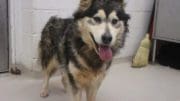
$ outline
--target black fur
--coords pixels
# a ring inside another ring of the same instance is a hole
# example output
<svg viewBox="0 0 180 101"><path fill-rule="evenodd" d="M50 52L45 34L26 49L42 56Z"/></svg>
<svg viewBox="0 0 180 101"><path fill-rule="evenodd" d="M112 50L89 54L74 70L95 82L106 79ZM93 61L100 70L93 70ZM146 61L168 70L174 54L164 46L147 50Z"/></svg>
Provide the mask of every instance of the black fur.
<svg viewBox="0 0 180 101"><path fill-rule="evenodd" d="M76 83L72 74L70 73L68 73L69 82L70 82L73 89L72 89L74 94L76 94L78 88L77 87Z"/></svg>

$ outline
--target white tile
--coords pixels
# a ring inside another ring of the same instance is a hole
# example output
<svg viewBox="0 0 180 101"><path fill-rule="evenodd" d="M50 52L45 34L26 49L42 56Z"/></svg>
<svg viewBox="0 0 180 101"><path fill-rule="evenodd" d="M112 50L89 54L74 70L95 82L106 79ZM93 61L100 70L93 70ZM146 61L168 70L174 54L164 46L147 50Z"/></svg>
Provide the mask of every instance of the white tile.
<svg viewBox="0 0 180 101"><path fill-rule="evenodd" d="M21 0L22 5L22 9L32 9L33 7L33 0Z"/></svg>
<svg viewBox="0 0 180 101"><path fill-rule="evenodd" d="M64 18L73 18L73 14L75 11L76 10L68 9L60 9L58 15L59 17Z"/></svg>
<svg viewBox="0 0 180 101"><path fill-rule="evenodd" d="M38 71L38 72L42 71L42 66L41 68L40 60L38 59L32 59L32 70L34 71Z"/></svg>
<svg viewBox="0 0 180 101"><path fill-rule="evenodd" d="M126 10L135 11L151 11L153 6L153 1L155 0L128 0L124 1L126 2Z"/></svg>
<svg viewBox="0 0 180 101"><path fill-rule="evenodd" d="M36 34L32 35L31 51L32 57L31 55L31 59L32 65L31 63L32 67L32 70L35 71L40 71L41 69L39 58L39 52L38 47L41 35L42 34Z"/></svg>
<svg viewBox="0 0 180 101"><path fill-rule="evenodd" d="M39 57L38 50L39 52L38 47L41 36L41 34L36 34L32 36L32 41L31 46L32 44L32 50L31 48L32 52L31 50L32 54L33 52L32 57L34 59L38 59Z"/></svg>
<svg viewBox="0 0 180 101"><path fill-rule="evenodd" d="M33 34L40 34L43 28L51 16L59 15L57 14L60 13L56 10L49 11L43 10L37 10L33 11Z"/></svg>
<svg viewBox="0 0 180 101"><path fill-rule="evenodd" d="M25 9L27 10L22 10L22 32L27 34L31 34L32 32L33 19L33 15L32 12L34 11L30 10L29 10Z"/></svg>
<svg viewBox="0 0 180 101"><path fill-rule="evenodd" d="M16 64L21 65L25 68L27 68L31 70L32 68L31 67L32 63L31 58L32 60L32 54L34 53L31 52L32 48L31 45L32 41L32 37L29 35L25 35L25 34L21 36L23 37L20 37L16 40L22 40L18 42L21 42L21 44L17 44L16 47Z"/></svg>
<svg viewBox="0 0 180 101"><path fill-rule="evenodd" d="M149 24L151 13L149 12L128 12L129 15L130 13L131 19L129 21L129 26L132 28L143 28L148 29L146 28L150 25Z"/></svg>
<svg viewBox="0 0 180 101"><path fill-rule="evenodd" d="M35 9L57 9L55 10L60 9L75 9L79 3L79 0L34 0L33 5Z"/></svg>

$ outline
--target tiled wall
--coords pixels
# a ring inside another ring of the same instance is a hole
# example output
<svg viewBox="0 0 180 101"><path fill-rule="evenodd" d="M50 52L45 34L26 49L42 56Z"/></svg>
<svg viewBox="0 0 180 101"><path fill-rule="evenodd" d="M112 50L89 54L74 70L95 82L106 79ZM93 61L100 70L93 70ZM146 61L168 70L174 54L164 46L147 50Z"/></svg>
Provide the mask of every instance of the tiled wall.
<svg viewBox="0 0 180 101"><path fill-rule="evenodd" d="M153 5L153 1L155 0L125 0L127 5L126 4L126 9L129 14L131 15L131 19L129 23L130 29L129 27L130 32L128 33L127 38L125 45L125 46L120 53L118 57L128 57L133 56L137 49L140 42L140 41L143 37L147 31L148 26L151 13Z"/></svg>
<svg viewBox="0 0 180 101"><path fill-rule="evenodd" d="M37 52L38 54L37 48L38 42L40 38L40 34L43 27L47 21L49 17L53 15L57 15L64 18L69 17L71 17L71 15L77 7L79 0L21 0L21 9L19 17L20 21L19 22L16 26L18 25L19 27L20 33L16 33L16 63L19 64L23 65L28 68L32 70L39 70L37 63L38 57ZM124 57L128 57L133 55L137 48L140 41L146 32L153 3L153 0L126 0L127 6L126 4L126 9L129 14L131 15L130 26L130 31L127 36L127 38L125 46L117 57L117 58Z"/></svg>

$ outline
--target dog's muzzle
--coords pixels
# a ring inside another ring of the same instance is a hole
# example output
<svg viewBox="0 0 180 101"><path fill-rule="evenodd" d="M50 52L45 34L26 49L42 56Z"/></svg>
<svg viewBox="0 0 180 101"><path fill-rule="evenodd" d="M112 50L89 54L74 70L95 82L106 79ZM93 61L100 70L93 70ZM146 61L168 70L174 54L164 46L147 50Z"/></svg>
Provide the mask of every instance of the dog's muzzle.
<svg viewBox="0 0 180 101"><path fill-rule="evenodd" d="M95 40L93 35L91 34L90 34L92 39L93 39L94 42L96 46L97 53L102 61L108 61L112 60L113 55L112 54L112 50L110 46L108 45L110 44L112 40L112 36L111 35L107 35L105 34L102 36L103 44L98 44Z"/></svg>
<svg viewBox="0 0 180 101"><path fill-rule="evenodd" d="M105 34L102 36L102 40L103 44L108 45L110 44L112 40L112 36L109 34Z"/></svg>

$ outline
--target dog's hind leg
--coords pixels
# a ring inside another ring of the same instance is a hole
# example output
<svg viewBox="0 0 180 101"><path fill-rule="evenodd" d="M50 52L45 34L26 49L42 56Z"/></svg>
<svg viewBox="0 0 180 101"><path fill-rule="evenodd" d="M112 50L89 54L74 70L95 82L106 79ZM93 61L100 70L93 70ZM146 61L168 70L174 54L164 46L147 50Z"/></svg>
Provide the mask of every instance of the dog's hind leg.
<svg viewBox="0 0 180 101"><path fill-rule="evenodd" d="M50 78L52 75L56 70L58 66L58 62L54 57L49 63L47 67L47 68L44 69L44 79L41 93L40 94L41 97L47 97L48 95L49 86L49 82Z"/></svg>
<svg viewBox="0 0 180 101"><path fill-rule="evenodd" d="M61 80L64 87L64 90L66 94L68 87L67 89L68 85L67 87L68 83L67 82L67 77L63 74L65 73L61 73L62 75L62 79Z"/></svg>
<svg viewBox="0 0 180 101"><path fill-rule="evenodd" d="M50 76L48 73L44 73L45 76L44 79L41 92L40 95L42 97L47 97L48 95L48 89Z"/></svg>

